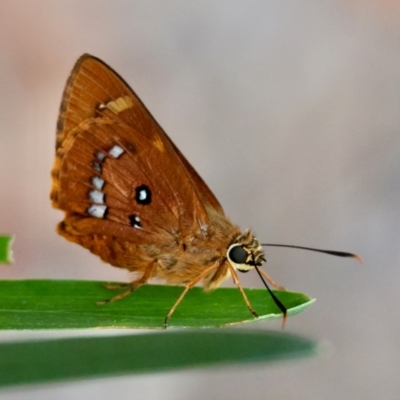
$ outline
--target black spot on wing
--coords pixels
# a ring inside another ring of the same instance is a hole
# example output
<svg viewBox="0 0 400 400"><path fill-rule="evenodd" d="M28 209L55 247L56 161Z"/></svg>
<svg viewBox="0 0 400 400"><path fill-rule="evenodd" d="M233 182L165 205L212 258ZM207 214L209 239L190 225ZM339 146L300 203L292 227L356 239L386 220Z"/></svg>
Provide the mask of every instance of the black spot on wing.
<svg viewBox="0 0 400 400"><path fill-rule="evenodd" d="M133 214L129 216L129 220L132 227L140 228L142 227L140 219L136 214Z"/></svg>
<svg viewBox="0 0 400 400"><path fill-rule="evenodd" d="M144 185L139 185L135 190L135 199L138 204L142 205L146 205L150 204L152 199L152 195L151 191L148 186Z"/></svg>

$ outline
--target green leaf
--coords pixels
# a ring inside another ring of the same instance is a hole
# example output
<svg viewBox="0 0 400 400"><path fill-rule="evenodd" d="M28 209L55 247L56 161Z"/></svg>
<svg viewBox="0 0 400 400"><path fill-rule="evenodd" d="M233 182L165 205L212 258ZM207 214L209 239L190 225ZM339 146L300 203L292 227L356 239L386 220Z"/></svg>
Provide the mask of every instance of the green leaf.
<svg viewBox="0 0 400 400"><path fill-rule="evenodd" d="M75 338L15 343L0 343L0 386L7 386L84 378L160 371L193 367L249 362L263 362L309 355L313 354L317 347L313 341L283 332L264 331L260 332L229 328L221 330L207 329L158 332L125 336ZM22 280L18 281L0 281L0 329L54 329L100 327L140 327L161 328L164 317L183 289L182 287L145 285L123 300L98 307L95 302L109 297L114 293L103 288L101 282L78 281ZM206 295L200 288L192 288L179 306L171 319L171 326L209 327L244 322L254 321L237 289L219 289ZM262 315L260 319L282 317L266 290L248 289L246 293L255 309ZM300 312L314 301L302 294L287 292L275 292L292 314Z"/></svg>
<svg viewBox="0 0 400 400"><path fill-rule="evenodd" d="M0 281L0 329L42 329L103 328L162 328L164 318L175 301L182 292L183 288L175 286L145 285L122 300L100 306L95 302L112 297L117 292L104 289L103 282L89 281L21 280L13 281ZM204 293L201 288L192 288L179 305L169 321L169 327L215 327L256 321L247 308L239 291L235 288L220 288L210 293ZM245 289L252 306L261 317L257 320L281 318L282 314L265 289ZM288 309L288 315L294 315L309 307L314 301L304 294L281 291L275 291L276 295Z"/></svg>
<svg viewBox="0 0 400 400"><path fill-rule="evenodd" d="M0 264L9 264L13 263L11 246L13 241L13 236L7 235L0 235Z"/></svg>
<svg viewBox="0 0 400 400"><path fill-rule="evenodd" d="M162 371L192 367L249 362L271 361L309 355L313 354L317 348L316 344L310 340L286 333L269 331L259 332L231 328L222 330L190 330L170 332L169 331L138 335L106 337L75 338L19 343L0 343L0 386L55 381L70 379Z"/></svg>

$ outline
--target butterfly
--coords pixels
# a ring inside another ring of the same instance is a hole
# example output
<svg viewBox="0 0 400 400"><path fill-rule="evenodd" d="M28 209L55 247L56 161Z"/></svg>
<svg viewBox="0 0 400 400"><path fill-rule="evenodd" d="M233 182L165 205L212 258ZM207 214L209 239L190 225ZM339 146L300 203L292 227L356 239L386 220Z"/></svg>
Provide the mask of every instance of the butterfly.
<svg viewBox="0 0 400 400"><path fill-rule="evenodd" d="M183 292L172 306L164 321L165 328L174 311L189 289L201 281L205 291L214 290L230 275L239 289L250 312L257 317L239 281L238 274L255 268L286 318L286 308L269 289L266 281L273 286L282 289L266 272L259 268L266 261L261 243L250 230L241 231L225 214L221 205L207 185L163 130L127 83L112 69L98 58L85 54L78 59L67 82L62 99L57 126L56 154L52 171L51 201L53 206L65 212L64 220L57 225L57 232L67 240L83 246L109 264L136 273L136 279L127 285L107 286L111 289L124 288L123 292L102 303L119 300L128 295L152 278L158 278L169 284L184 285Z"/></svg>

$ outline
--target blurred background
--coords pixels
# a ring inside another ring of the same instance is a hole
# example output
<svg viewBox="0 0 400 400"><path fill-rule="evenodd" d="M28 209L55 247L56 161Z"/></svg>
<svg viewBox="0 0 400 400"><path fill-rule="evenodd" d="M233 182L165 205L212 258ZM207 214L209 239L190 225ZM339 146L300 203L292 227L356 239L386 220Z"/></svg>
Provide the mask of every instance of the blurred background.
<svg viewBox="0 0 400 400"><path fill-rule="evenodd" d="M0 399L134 398L165 399L259 399L397 399L400 392L399 250L400 218L400 3L394 0L212 1L44 0L20 1L0 1L0 185L0 232L17 234L14 246L15 265L1 267L1 279L45 278L127 280L128 274L105 264L87 251L58 237L53 230L63 214L49 206L50 172L54 155L55 126L63 88L76 59L86 51L104 60L127 80L162 126L216 194L230 218L244 228L251 227L262 241L310 246L354 252L364 257L363 267L351 260L286 249L267 249L267 270L280 284L318 299L308 312L289 319L286 330L328 343L333 352L324 357L265 365L228 366L150 375L123 377L0 391ZM262 286L255 274L241 275L243 286ZM260 329L280 329L281 320L253 325Z"/></svg>

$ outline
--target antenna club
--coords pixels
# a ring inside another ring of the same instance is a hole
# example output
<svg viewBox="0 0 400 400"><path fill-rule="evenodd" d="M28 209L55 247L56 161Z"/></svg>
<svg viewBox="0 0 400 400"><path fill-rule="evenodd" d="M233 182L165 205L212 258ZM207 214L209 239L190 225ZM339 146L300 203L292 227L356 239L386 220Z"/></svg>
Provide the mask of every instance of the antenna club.
<svg viewBox="0 0 400 400"><path fill-rule="evenodd" d="M359 262L360 264L364 264L363 259L359 256L355 254L352 254L352 258L353 258Z"/></svg>

